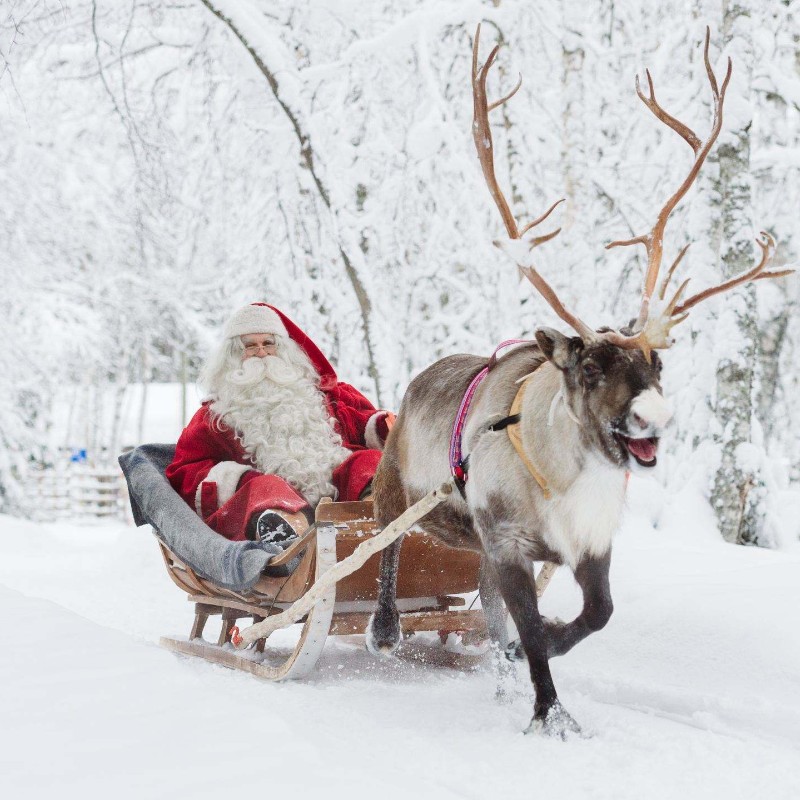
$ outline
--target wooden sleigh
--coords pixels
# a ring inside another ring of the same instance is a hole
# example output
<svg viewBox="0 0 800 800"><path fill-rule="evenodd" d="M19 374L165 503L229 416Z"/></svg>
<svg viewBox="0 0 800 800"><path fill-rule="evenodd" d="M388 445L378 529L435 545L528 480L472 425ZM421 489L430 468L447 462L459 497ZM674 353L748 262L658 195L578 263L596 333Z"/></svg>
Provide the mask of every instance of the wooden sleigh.
<svg viewBox="0 0 800 800"><path fill-rule="evenodd" d="M200 657L271 681L304 677L316 666L328 635L364 634L377 597L380 553L375 553L358 570L327 586L336 569L325 580L320 580L346 558L351 557L358 546L379 534L370 502L334 502L324 499L316 509L315 526L270 563L270 567L282 566L300 555L300 562L288 577L263 576L247 594L224 589L200 577L159 541L170 577L195 605L195 617L188 639L163 637L160 644L177 653ZM398 581L398 607L404 635L425 631L437 631L443 640L451 633L461 633L465 644L487 639L483 611L468 609L463 594L477 591L480 557L478 553L450 548L428 535L411 530L402 543ZM236 622L251 618L255 626L281 613L285 617L311 591L315 602L299 621L303 628L294 649L268 647L265 637L255 639L249 649L235 650L233 644L243 647ZM202 638L209 616L221 617L221 629L215 644Z"/></svg>

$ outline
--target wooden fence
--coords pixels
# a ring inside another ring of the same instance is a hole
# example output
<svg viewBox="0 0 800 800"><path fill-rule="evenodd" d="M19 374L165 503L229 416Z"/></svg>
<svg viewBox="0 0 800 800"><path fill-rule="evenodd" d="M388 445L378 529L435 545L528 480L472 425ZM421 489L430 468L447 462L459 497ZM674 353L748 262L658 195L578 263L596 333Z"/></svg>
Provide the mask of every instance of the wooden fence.
<svg viewBox="0 0 800 800"><path fill-rule="evenodd" d="M119 468L91 466L86 464L71 464L61 468L48 468L31 470L30 482L33 504L33 517L40 520L60 520L77 517L125 519L127 514L127 496L125 482Z"/></svg>

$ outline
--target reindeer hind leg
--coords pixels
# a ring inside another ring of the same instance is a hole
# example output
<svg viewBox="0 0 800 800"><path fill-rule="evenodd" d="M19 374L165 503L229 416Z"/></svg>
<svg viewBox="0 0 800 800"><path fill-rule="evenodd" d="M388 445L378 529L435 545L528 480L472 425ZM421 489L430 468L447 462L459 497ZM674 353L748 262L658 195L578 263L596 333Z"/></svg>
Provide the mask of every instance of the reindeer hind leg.
<svg viewBox="0 0 800 800"><path fill-rule="evenodd" d="M401 631L399 615L396 603L397 573L399 566L399 559L403 535L384 550L381 557L379 577L380 585L376 611L370 617L365 633L365 643L368 650L376 656L389 656L395 651L401 640Z"/></svg>
<svg viewBox="0 0 800 800"><path fill-rule="evenodd" d="M379 573L380 585L376 611L370 617L365 634L365 643L368 650L376 656L389 656L396 650L401 638L401 628L396 602L397 576L401 547L404 536L401 536L382 551ZM378 523L383 527L399 516L408 507L399 471L390 453L385 451L373 481L375 516Z"/></svg>

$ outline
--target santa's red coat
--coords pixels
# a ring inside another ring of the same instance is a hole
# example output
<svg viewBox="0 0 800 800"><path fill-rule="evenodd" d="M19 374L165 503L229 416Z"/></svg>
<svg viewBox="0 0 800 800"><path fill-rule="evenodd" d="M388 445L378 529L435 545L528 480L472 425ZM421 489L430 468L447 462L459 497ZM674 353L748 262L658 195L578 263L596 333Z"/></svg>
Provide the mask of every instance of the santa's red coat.
<svg viewBox="0 0 800 800"><path fill-rule="evenodd" d="M230 428L214 424L207 401L194 416L178 440L175 457L165 473L171 484L187 503L199 513L210 527L232 540L243 540L248 523L253 515L269 508L296 512L308 506L307 501L281 477L258 472ZM320 375L320 386L345 448L351 451L350 456L334 470L332 480L340 500L357 500L372 478L381 455L379 449L385 427L380 424L386 412L379 411L354 387L338 381L335 371L313 342L282 313L275 308L291 337L305 350Z"/></svg>

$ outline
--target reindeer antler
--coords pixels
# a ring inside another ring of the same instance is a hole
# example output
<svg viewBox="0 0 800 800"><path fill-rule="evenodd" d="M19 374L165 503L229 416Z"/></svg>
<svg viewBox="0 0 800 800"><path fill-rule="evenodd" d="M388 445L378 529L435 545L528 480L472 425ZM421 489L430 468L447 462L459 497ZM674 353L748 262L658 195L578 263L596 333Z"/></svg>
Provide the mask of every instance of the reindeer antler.
<svg viewBox="0 0 800 800"><path fill-rule="evenodd" d="M518 263L519 268L561 319L571 326L586 341L607 341L622 348L642 350L649 362L653 349L665 349L672 345L671 329L687 318L690 309L707 298L749 281L782 277L793 273L793 269L764 271L774 253L775 241L764 231L757 242L762 251L761 261L751 270L679 302L689 280L684 281L666 305L656 314L651 314L651 302L658 280L663 254L663 239L669 217L695 181L721 131L725 96L732 74L732 63L729 57L725 76L720 87L709 60L710 30L707 26L704 47L704 61L713 100L713 123L704 142L686 125L663 109L656 99L653 78L647 69L648 95L642 91L637 75L636 94L658 119L681 136L692 149L695 158L685 178L663 206L652 229L646 234L608 244L605 249L640 244L645 246L648 261L640 310L630 336L611 330L599 334L566 309L552 288L532 265ZM521 86L521 77L512 91L491 105L486 98L486 79L499 50L499 45L494 47L482 67L478 66L480 27L478 24L473 45L472 78L474 108L473 137L485 179L510 238L521 241L524 234L546 219L563 199L556 202L542 215L520 229L499 186L494 170L493 143L488 114L514 96ZM687 244L674 261L660 287L659 298L664 300L669 282L688 249ZM560 232L561 228L526 242L529 250L551 239Z"/></svg>
<svg viewBox="0 0 800 800"><path fill-rule="evenodd" d="M638 96L657 118L681 136L692 149L695 159L686 177L661 210L654 226L649 233L626 240L611 242L606 248L643 244L646 249L648 262L640 311L630 337L614 332L603 335L611 342L625 348L641 348L648 360L653 349L666 349L672 344L671 329L687 318L689 309L708 297L728 290L746 281L789 275L793 270L763 272L774 251L774 239L762 231L766 241L756 240L762 250L762 259L754 269L694 296L683 303L678 302L689 281L683 282L667 305L656 315L650 315L651 299L657 283L663 252L663 237L669 216L691 187L721 131L725 96L732 74L732 60L728 59L726 74L720 88L709 60L710 30L707 26L704 47L704 62L713 99L713 123L708 136L703 143L690 128L664 110L656 99L651 73L646 69L649 95L643 94L637 75L636 90ZM663 301L671 277L688 249L688 245L682 249L662 284L659 295Z"/></svg>
<svg viewBox="0 0 800 800"><path fill-rule="evenodd" d="M662 208L653 227L649 233L626 240L611 242L606 248L643 244L646 249L648 262L640 311L633 328L632 336L611 336L615 344L624 347L641 347L649 361L651 349L666 348L671 343L670 334L671 328L686 318L677 319L673 317L664 318L663 314L651 319L650 314L650 302L657 283L663 252L663 236L670 215L696 179L721 130L725 95L732 73L732 62L729 58L725 77L720 90L709 59L710 29L706 28L704 52L704 61L713 98L713 124L705 143L687 126L665 111L656 99L653 80L650 71L646 70L649 96L642 92L638 76L636 80L636 94L657 118L681 136L693 150L695 159L686 177ZM685 253L685 247L670 270L670 276Z"/></svg>
<svg viewBox="0 0 800 800"><path fill-rule="evenodd" d="M521 75L514 89L500 99L490 104L486 94L486 79L499 51L499 44L494 47L483 65L479 68L478 59L481 24L476 29L473 47L472 72L473 104L474 109L472 133L477 153L488 188L499 211L509 238L521 241L524 235L545 220L564 199L559 200L540 216L527 224L520 229L500 188L494 171L493 142L488 116L491 111L499 107L516 94L522 83ZM560 318L569 325L586 341L595 340L597 336L594 330L566 309L553 289L534 267L517 263L520 271L533 285ZM555 237L560 232L560 228L547 234L529 240L525 243L532 249Z"/></svg>
<svg viewBox="0 0 800 800"><path fill-rule="evenodd" d="M795 269L764 271L774 255L776 244L772 236L768 232L760 231L760 237L755 240L762 252L761 258L757 265L749 271L736 276L713 287L708 288L694 295L678 305L675 305L688 281L688 278L677 291L670 304L673 309L672 313L676 315L685 314L692 308L713 295L720 294L746 282L774 278L784 277L794 273ZM669 275L666 282L668 283Z"/></svg>

